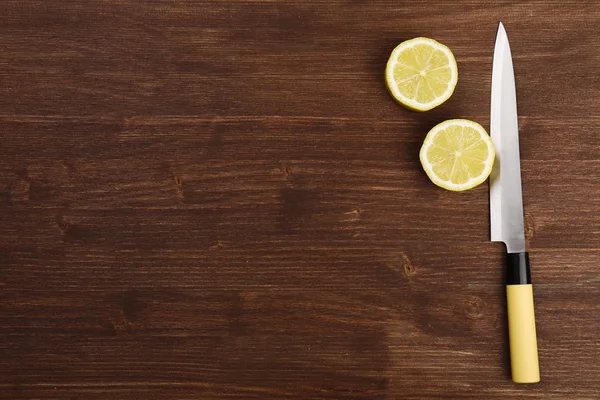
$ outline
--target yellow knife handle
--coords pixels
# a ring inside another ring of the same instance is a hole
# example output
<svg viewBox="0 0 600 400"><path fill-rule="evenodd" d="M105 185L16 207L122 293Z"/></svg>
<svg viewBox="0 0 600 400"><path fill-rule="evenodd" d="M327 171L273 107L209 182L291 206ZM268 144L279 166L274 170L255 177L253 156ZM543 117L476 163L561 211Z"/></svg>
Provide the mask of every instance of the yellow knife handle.
<svg viewBox="0 0 600 400"><path fill-rule="evenodd" d="M509 253L507 265L507 303L512 379L515 383L535 383L540 381L534 307L533 294L530 275L529 260L528 253Z"/></svg>

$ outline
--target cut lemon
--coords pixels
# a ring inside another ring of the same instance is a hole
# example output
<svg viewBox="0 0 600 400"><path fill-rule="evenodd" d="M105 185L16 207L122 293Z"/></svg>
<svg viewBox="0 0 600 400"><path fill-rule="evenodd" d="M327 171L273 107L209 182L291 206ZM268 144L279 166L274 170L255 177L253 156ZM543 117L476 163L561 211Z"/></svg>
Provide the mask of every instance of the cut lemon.
<svg viewBox="0 0 600 400"><path fill-rule="evenodd" d="M410 109L417 111L425 111L430 110L446 101L451 96L458 81L458 69L454 56L448 47L432 39L419 37L401 43L392 52L386 67L386 84L388 89L397 102Z"/></svg>
<svg viewBox="0 0 600 400"><path fill-rule="evenodd" d="M442 122L431 129L427 135L420 151L420 160L425 171L433 183L445 189L453 191L464 191L475 187L485 181L491 172L495 157L495 150L491 139L484 128L476 122L464 119L454 119Z"/></svg>

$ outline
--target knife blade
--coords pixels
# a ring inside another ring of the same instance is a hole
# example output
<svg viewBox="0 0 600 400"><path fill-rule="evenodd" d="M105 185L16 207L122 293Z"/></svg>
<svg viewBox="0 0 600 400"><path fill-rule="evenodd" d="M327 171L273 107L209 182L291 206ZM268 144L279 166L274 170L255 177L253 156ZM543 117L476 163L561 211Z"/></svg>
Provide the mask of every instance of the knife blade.
<svg viewBox="0 0 600 400"><path fill-rule="evenodd" d="M507 254L507 267L506 284L512 380L517 383L534 383L540 381L532 286L531 281L529 259L525 243L521 179L516 91L512 59L508 38L504 26L499 23L494 52L492 76L490 128L492 140L496 149L496 159L490 179L490 203L491 241L505 242Z"/></svg>

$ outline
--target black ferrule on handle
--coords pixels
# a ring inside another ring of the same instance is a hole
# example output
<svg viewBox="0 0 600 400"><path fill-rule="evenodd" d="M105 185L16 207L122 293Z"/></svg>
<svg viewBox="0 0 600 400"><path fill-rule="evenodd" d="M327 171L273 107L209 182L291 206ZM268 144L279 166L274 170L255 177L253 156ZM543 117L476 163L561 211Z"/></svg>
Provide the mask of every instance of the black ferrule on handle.
<svg viewBox="0 0 600 400"><path fill-rule="evenodd" d="M520 253L507 253L507 285L512 285L531 284L531 277L530 272L529 257L527 252L522 252Z"/></svg>

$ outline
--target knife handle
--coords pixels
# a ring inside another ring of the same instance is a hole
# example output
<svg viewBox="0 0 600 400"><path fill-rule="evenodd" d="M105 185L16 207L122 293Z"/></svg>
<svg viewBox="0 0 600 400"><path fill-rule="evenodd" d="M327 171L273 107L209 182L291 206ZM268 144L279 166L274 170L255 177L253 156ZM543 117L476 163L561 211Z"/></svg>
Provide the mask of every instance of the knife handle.
<svg viewBox="0 0 600 400"><path fill-rule="evenodd" d="M540 381L535 321L533 295L531 280L528 253L508 253L507 258L507 287L506 285L509 336L512 379L515 383L536 383Z"/></svg>

